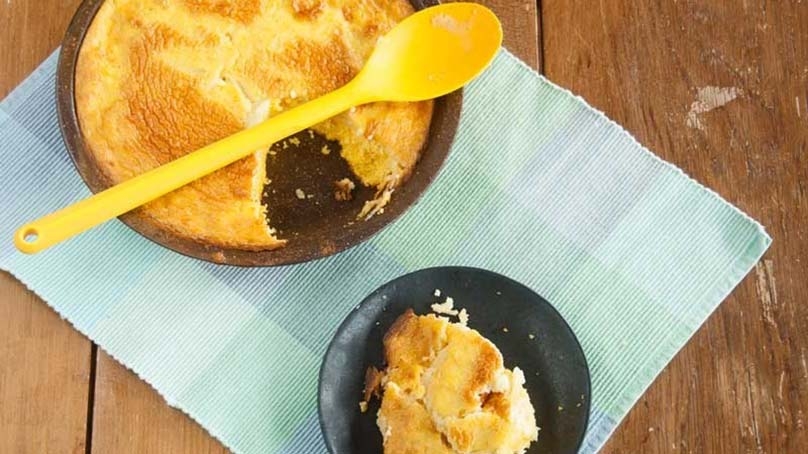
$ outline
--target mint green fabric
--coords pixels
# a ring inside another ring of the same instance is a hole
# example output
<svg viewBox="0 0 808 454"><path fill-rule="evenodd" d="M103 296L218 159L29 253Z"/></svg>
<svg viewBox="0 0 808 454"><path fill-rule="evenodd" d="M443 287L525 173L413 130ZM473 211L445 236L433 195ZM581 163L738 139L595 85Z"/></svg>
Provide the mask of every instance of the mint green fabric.
<svg viewBox="0 0 808 454"><path fill-rule="evenodd" d="M185 411L236 453L324 452L316 415L317 370L328 341L341 320L368 293L390 279L420 268L441 265L465 265L491 269L527 284L550 301L569 322L583 344L593 375L593 412L582 452L596 452L654 378L761 257L771 241L760 225L638 144L630 135L581 100L536 74L504 50L486 73L468 87L458 137L447 164L422 201L373 240L333 257L307 264L269 269L237 269L200 262L163 250L114 221L37 256L25 256L15 251L11 240L14 227L89 194L64 151L57 125L54 101L55 54L0 105L0 179L3 183L0 265L23 281L79 330L151 384L173 406Z"/></svg>

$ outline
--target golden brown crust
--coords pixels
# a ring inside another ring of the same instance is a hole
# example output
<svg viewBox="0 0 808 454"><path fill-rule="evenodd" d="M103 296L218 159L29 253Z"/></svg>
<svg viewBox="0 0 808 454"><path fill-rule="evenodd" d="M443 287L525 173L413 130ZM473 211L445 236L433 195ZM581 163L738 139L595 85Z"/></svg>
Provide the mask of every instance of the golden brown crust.
<svg viewBox="0 0 808 454"><path fill-rule="evenodd" d="M425 389L421 380L421 376L446 343L446 323L432 315L421 317L417 316L410 309L398 318L386 335L384 341L385 356L387 363L386 375L388 380L396 382L401 389L417 398L423 397Z"/></svg>
<svg viewBox="0 0 808 454"><path fill-rule="evenodd" d="M503 370L503 360L501 354L493 344L473 330L451 324L447 330L448 342L432 366L433 372L425 396L425 404L442 417L460 417L478 410L482 405L481 395L489 392Z"/></svg>
<svg viewBox="0 0 808 454"><path fill-rule="evenodd" d="M384 338L385 356L388 365L384 380L382 404L377 419L385 441L385 454L412 452L442 452L509 453L522 452L537 436L534 412L524 387L524 376L517 368L513 371L504 368L502 356L496 347L476 331L434 315L418 316L409 310L396 320Z"/></svg>
<svg viewBox="0 0 808 454"><path fill-rule="evenodd" d="M365 403L369 402L372 397L381 398L381 386L384 375L380 370L372 366L366 370L365 379L365 387L363 393Z"/></svg>
<svg viewBox="0 0 808 454"><path fill-rule="evenodd" d="M395 353L390 351L391 348L395 348L394 343L398 341L399 338L405 337L405 331L413 329L412 324L416 321L417 317L412 308L408 308L405 312L396 319L388 330L383 338L383 344L385 348L385 357L388 358L395 356Z"/></svg>
<svg viewBox="0 0 808 454"><path fill-rule="evenodd" d="M439 454L446 453L450 454L454 452L447 444L440 433L435 429L430 416L424 407L408 396L394 385L390 385L385 392L378 418L379 425L384 439L384 454Z"/></svg>
<svg viewBox="0 0 808 454"><path fill-rule="evenodd" d="M272 115L342 86L357 73L375 45L375 39L413 11L407 0L117 0L103 3L85 38L76 67L76 106L82 132L92 157L109 184L118 183L184 155ZM261 203L266 157L265 149L140 208L139 215L176 235L214 246L252 250L274 249L285 243L275 238L265 219L266 208ZM433 105L429 103L364 106L313 128L343 145L343 154L363 184L377 187L393 172L405 178L415 165L428 130Z"/></svg>
<svg viewBox="0 0 808 454"><path fill-rule="evenodd" d="M218 0L183 0L184 5L190 10L200 13L205 13L217 15L226 18L235 20L245 24L249 23L261 13L261 0L242 0L238 1Z"/></svg>

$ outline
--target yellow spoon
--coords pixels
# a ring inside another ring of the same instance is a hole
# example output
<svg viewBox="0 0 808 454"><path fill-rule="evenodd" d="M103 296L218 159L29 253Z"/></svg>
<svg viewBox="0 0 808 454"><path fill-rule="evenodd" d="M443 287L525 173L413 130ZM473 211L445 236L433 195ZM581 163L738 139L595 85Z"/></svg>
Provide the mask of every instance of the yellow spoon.
<svg viewBox="0 0 808 454"><path fill-rule="evenodd" d="M160 167L133 178L70 206L21 227L15 234L15 246L24 253L36 253L131 210L249 155L282 139L358 105L380 101L410 102L436 98L457 90L481 73L492 61L501 44L502 34L501 26L495 15L483 6L471 3L450 3L418 11L400 23L381 39L361 72L348 84L319 98L279 114L254 127L244 130Z"/></svg>

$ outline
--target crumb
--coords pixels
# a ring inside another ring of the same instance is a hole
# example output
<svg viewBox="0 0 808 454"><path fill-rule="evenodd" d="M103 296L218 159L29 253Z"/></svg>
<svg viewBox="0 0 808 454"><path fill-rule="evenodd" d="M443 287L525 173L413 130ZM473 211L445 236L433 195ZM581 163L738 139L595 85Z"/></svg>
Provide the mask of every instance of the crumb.
<svg viewBox="0 0 808 454"><path fill-rule="evenodd" d="M310 139L314 139L315 136L313 130L309 129L307 131L309 135Z"/></svg>
<svg viewBox="0 0 808 454"><path fill-rule="evenodd" d="M298 189L295 190L295 194L298 199L303 200L306 198L306 195L304 191L298 188Z"/></svg>
<svg viewBox="0 0 808 454"><path fill-rule="evenodd" d="M370 219L375 215L380 213L383 208L388 204L397 185L399 180L399 175L391 174L386 177L386 182L384 187L379 189L373 199L366 202L357 217L357 219L363 219L366 221Z"/></svg>
<svg viewBox="0 0 808 454"><path fill-rule="evenodd" d="M283 145L283 149L288 149L289 147L288 142L285 141L281 144Z"/></svg>
<svg viewBox="0 0 808 454"><path fill-rule="evenodd" d="M352 192L356 187L353 181L348 178L342 178L344 179L335 182L335 186L336 188L334 196L336 201L349 201L353 199L353 194Z"/></svg>
<svg viewBox="0 0 808 454"><path fill-rule="evenodd" d="M501 296L502 293L500 291L496 291L496 294L499 296Z"/></svg>
<svg viewBox="0 0 808 454"><path fill-rule="evenodd" d="M380 324L380 322L378 321L374 323L376 324L374 325L379 326Z"/></svg>
<svg viewBox="0 0 808 454"><path fill-rule="evenodd" d="M558 412L562 412L564 409L562 406L558 406Z"/></svg>
<svg viewBox="0 0 808 454"><path fill-rule="evenodd" d="M465 308L464 308L459 312L458 316L460 324L467 326L469 320L469 316Z"/></svg>
<svg viewBox="0 0 808 454"><path fill-rule="evenodd" d="M440 297L441 295L441 290L439 289L435 289L434 294L435 297Z"/></svg>
<svg viewBox="0 0 808 454"><path fill-rule="evenodd" d="M357 217L359 219L363 219L366 221L370 219L375 215L380 213L380 211L391 199L393 189L389 189L381 192L377 197L372 200L365 202L365 204Z"/></svg>
<svg viewBox="0 0 808 454"><path fill-rule="evenodd" d="M297 94L295 90L293 89L292 89L289 94L289 95L291 99L295 99L297 98Z"/></svg>
<svg viewBox="0 0 808 454"><path fill-rule="evenodd" d="M277 152L273 150L269 150L269 155L273 156L277 155Z"/></svg>
<svg viewBox="0 0 808 454"><path fill-rule="evenodd" d="M576 406L576 407L580 408L578 407L581 407L582 404L581 403L577 403Z"/></svg>
<svg viewBox="0 0 808 454"><path fill-rule="evenodd" d="M372 134L368 136L365 138L369 141L372 141L374 137L374 135Z"/></svg>
<svg viewBox="0 0 808 454"><path fill-rule="evenodd" d="M528 336L531 340L535 339L535 335L533 334L529 334Z"/></svg>
<svg viewBox="0 0 808 454"><path fill-rule="evenodd" d="M291 137L293 138L288 139L289 143L293 144L294 146L298 147L301 143L299 139L295 137Z"/></svg>
<svg viewBox="0 0 808 454"><path fill-rule="evenodd" d="M452 297L448 297L444 303L436 303L431 305L431 310L438 314L443 314L452 316L456 316L460 313L452 307L454 303Z"/></svg>
<svg viewBox="0 0 808 454"><path fill-rule="evenodd" d="M322 154L327 156L328 155L332 152L331 151L328 145L324 145L321 150L321 152Z"/></svg>
<svg viewBox="0 0 808 454"><path fill-rule="evenodd" d="M349 113L355 113L357 109L355 108L357 107L352 107L349 109Z"/></svg>
<svg viewBox="0 0 808 454"><path fill-rule="evenodd" d="M502 330L503 332L508 333L509 331L510 330L506 327L503 327Z"/></svg>
<svg viewBox="0 0 808 454"><path fill-rule="evenodd" d="M360 401L359 404L360 412L363 413L367 412L368 406L367 402L365 401Z"/></svg>
<svg viewBox="0 0 808 454"><path fill-rule="evenodd" d="M264 185L268 185L272 183L272 180L268 178L265 178L264 183Z"/></svg>

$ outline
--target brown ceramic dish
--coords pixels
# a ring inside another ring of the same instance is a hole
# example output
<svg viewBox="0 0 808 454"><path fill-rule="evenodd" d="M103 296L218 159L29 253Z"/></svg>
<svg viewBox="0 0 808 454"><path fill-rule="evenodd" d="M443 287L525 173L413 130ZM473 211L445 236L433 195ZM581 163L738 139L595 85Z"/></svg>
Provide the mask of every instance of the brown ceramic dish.
<svg viewBox="0 0 808 454"><path fill-rule="evenodd" d="M211 262L242 266L272 266L299 263L325 257L345 250L366 240L392 222L417 201L438 173L449 152L458 126L462 101L462 90L436 100L429 135L420 159L408 181L399 188L384 213L367 221L356 221L355 217L365 200L372 198L373 188L360 188L352 202L346 203L332 200L302 209L291 196L287 199L269 194L265 200L272 208L272 226L278 229L280 237L290 240L284 248L268 251L251 251L214 247L162 230L136 211L120 216L123 222L145 237L165 247L182 254ZM68 151L78 171L93 193L108 188L108 183L96 166L92 154L87 151L77 117L74 92L76 63L84 37L96 13L104 0L85 0L80 6L69 27L63 42L57 70L57 106L61 131ZM326 157L316 153L297 154L294 158L284 159L280 152L268 168L268 177L279 184L277 193L294 194L295 185L305 184L323 191L333 191L332 182L345 174L348 165L336 152ZM303 133L297 136L304 146L318 151L326 140ZM414 7L420 9L438 4L438 0L412 0ZM296 179L284 178L273 179L273 175L284 175L295 174Z"/></svg>

